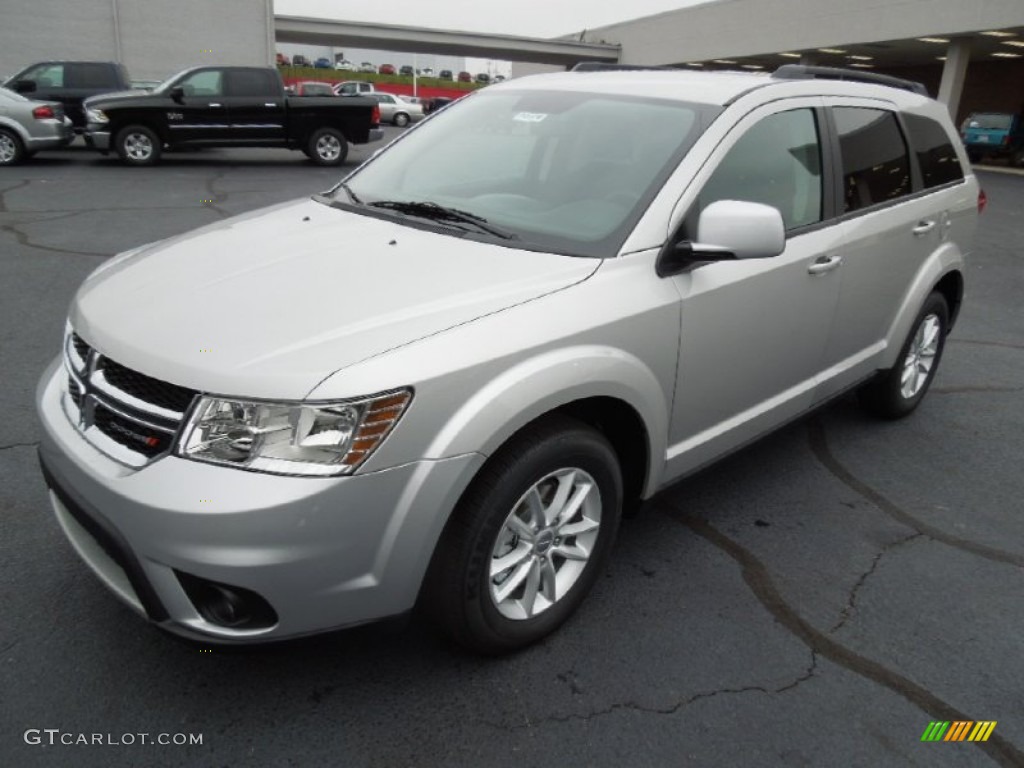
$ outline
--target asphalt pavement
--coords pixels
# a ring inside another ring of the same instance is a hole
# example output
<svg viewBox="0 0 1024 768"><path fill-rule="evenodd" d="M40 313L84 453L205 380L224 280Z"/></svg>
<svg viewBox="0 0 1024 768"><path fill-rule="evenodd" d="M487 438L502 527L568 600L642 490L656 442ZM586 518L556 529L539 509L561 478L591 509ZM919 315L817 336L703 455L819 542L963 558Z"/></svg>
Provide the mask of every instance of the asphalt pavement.
<svg viewBox="0 0 1024 768"><path fill-rule="evenodd" d="M517 766L1024 766L1024 311L1024 176L981 172L989 201L968 266L966 299L933 388L916 414L899 422L876 422L848 396L667 491L624 524L609 571L575 617L549 640L514 656L494 660L467 656L415 622L402 631L358 630L278 646L227 651L184 642L147 625L106 591L75 555L52 516L35 455L39 432L32 401L38 376L59 349L67 306L80 281L110 254L240 213L323 190L345 171L314 167L301 154L270 150L219 150L168 154L160 168L131 169L75 146L0 172L0 728L0 766ZM987 743L921 742L931 721L997 721ZM345 166L354 167L376 147L354 149ZM201 744L157 744L167 740L201 737Z"/></svg>

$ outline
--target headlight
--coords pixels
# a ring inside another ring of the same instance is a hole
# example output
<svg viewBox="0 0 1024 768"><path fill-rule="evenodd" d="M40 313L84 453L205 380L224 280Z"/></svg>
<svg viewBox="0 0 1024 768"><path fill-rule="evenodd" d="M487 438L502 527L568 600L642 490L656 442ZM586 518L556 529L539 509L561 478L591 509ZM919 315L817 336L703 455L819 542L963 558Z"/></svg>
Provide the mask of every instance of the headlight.
<svg viewBox="0 0 1024 768"><path fill-rule="evenodd" d="M283 404L202 397L187 425L178 447L178 455L194 460L277 474L327 476L351 473L380 445L405 411L412 397L411 390L402 390L359 400L319 404Z"/></svg>
<svg viewBox="0 0 1024 768"><path fill-rule="evenodd" d="M91 108L86 108L87 122L94 123L105 123L109 122L109 118L102 110Z"/></svg>

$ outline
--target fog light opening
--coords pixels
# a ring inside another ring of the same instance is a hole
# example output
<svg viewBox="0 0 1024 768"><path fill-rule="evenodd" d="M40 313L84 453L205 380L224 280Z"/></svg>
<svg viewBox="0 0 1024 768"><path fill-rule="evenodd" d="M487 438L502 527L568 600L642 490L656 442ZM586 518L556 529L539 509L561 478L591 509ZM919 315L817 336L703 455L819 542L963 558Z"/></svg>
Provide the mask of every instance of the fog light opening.
<svg viewBox="0 0 1024 768"><path fill-rule="evenodd" d="M176 571L177 576L190 600L203 619L218 626L234 629L261 629L270 627L276 624L278 620L277 614L266 600L251 590L206 580L184 572Z"/></svg>

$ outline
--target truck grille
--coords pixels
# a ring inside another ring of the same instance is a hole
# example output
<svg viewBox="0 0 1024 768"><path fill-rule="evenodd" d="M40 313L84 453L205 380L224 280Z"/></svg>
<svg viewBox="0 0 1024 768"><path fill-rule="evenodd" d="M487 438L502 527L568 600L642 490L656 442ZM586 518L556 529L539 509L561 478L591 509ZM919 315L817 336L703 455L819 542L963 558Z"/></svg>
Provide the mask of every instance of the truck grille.
<svg viewBox="0 0 1024 768"><path fill-rule="evenodd" d="M162 381L132 370L101 354L72 331L65 344L64 358L68 376L66 410L70 419L97 448L114 458L132 466L141 466L169 452L198 391Z"/></svg>

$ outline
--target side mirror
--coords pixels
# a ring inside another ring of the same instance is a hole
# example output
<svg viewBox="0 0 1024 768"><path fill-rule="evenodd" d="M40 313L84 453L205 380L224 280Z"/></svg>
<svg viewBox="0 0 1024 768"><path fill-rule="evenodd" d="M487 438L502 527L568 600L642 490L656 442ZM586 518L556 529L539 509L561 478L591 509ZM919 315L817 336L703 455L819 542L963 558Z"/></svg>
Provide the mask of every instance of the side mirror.
<svg viewBox="0 0 1024 768"><path fill-rule="evenodd" d="M183 86L178 85L171 88L169 92L169 95L173 101L180 104L183 103L185 94Z"/></svg>
<svg viewBox="0 0 1024 768"><path fill-rule="evenodd" d="M33 93L37 91L37 85L35 81L29 80L17 80L14 85L14 91L20 94Z"/></svg>
<svg viewBox="0 0 1024 768"><path fill-rule="evenodd" d="M702 211L698 221L696 242L679 242L667 247L658 258L657 273L662 277L675 274L696 263L702 262L775 257L785 249L785 228L780 211L774 207L745 201L721 200L713 203Z"/></svg>

